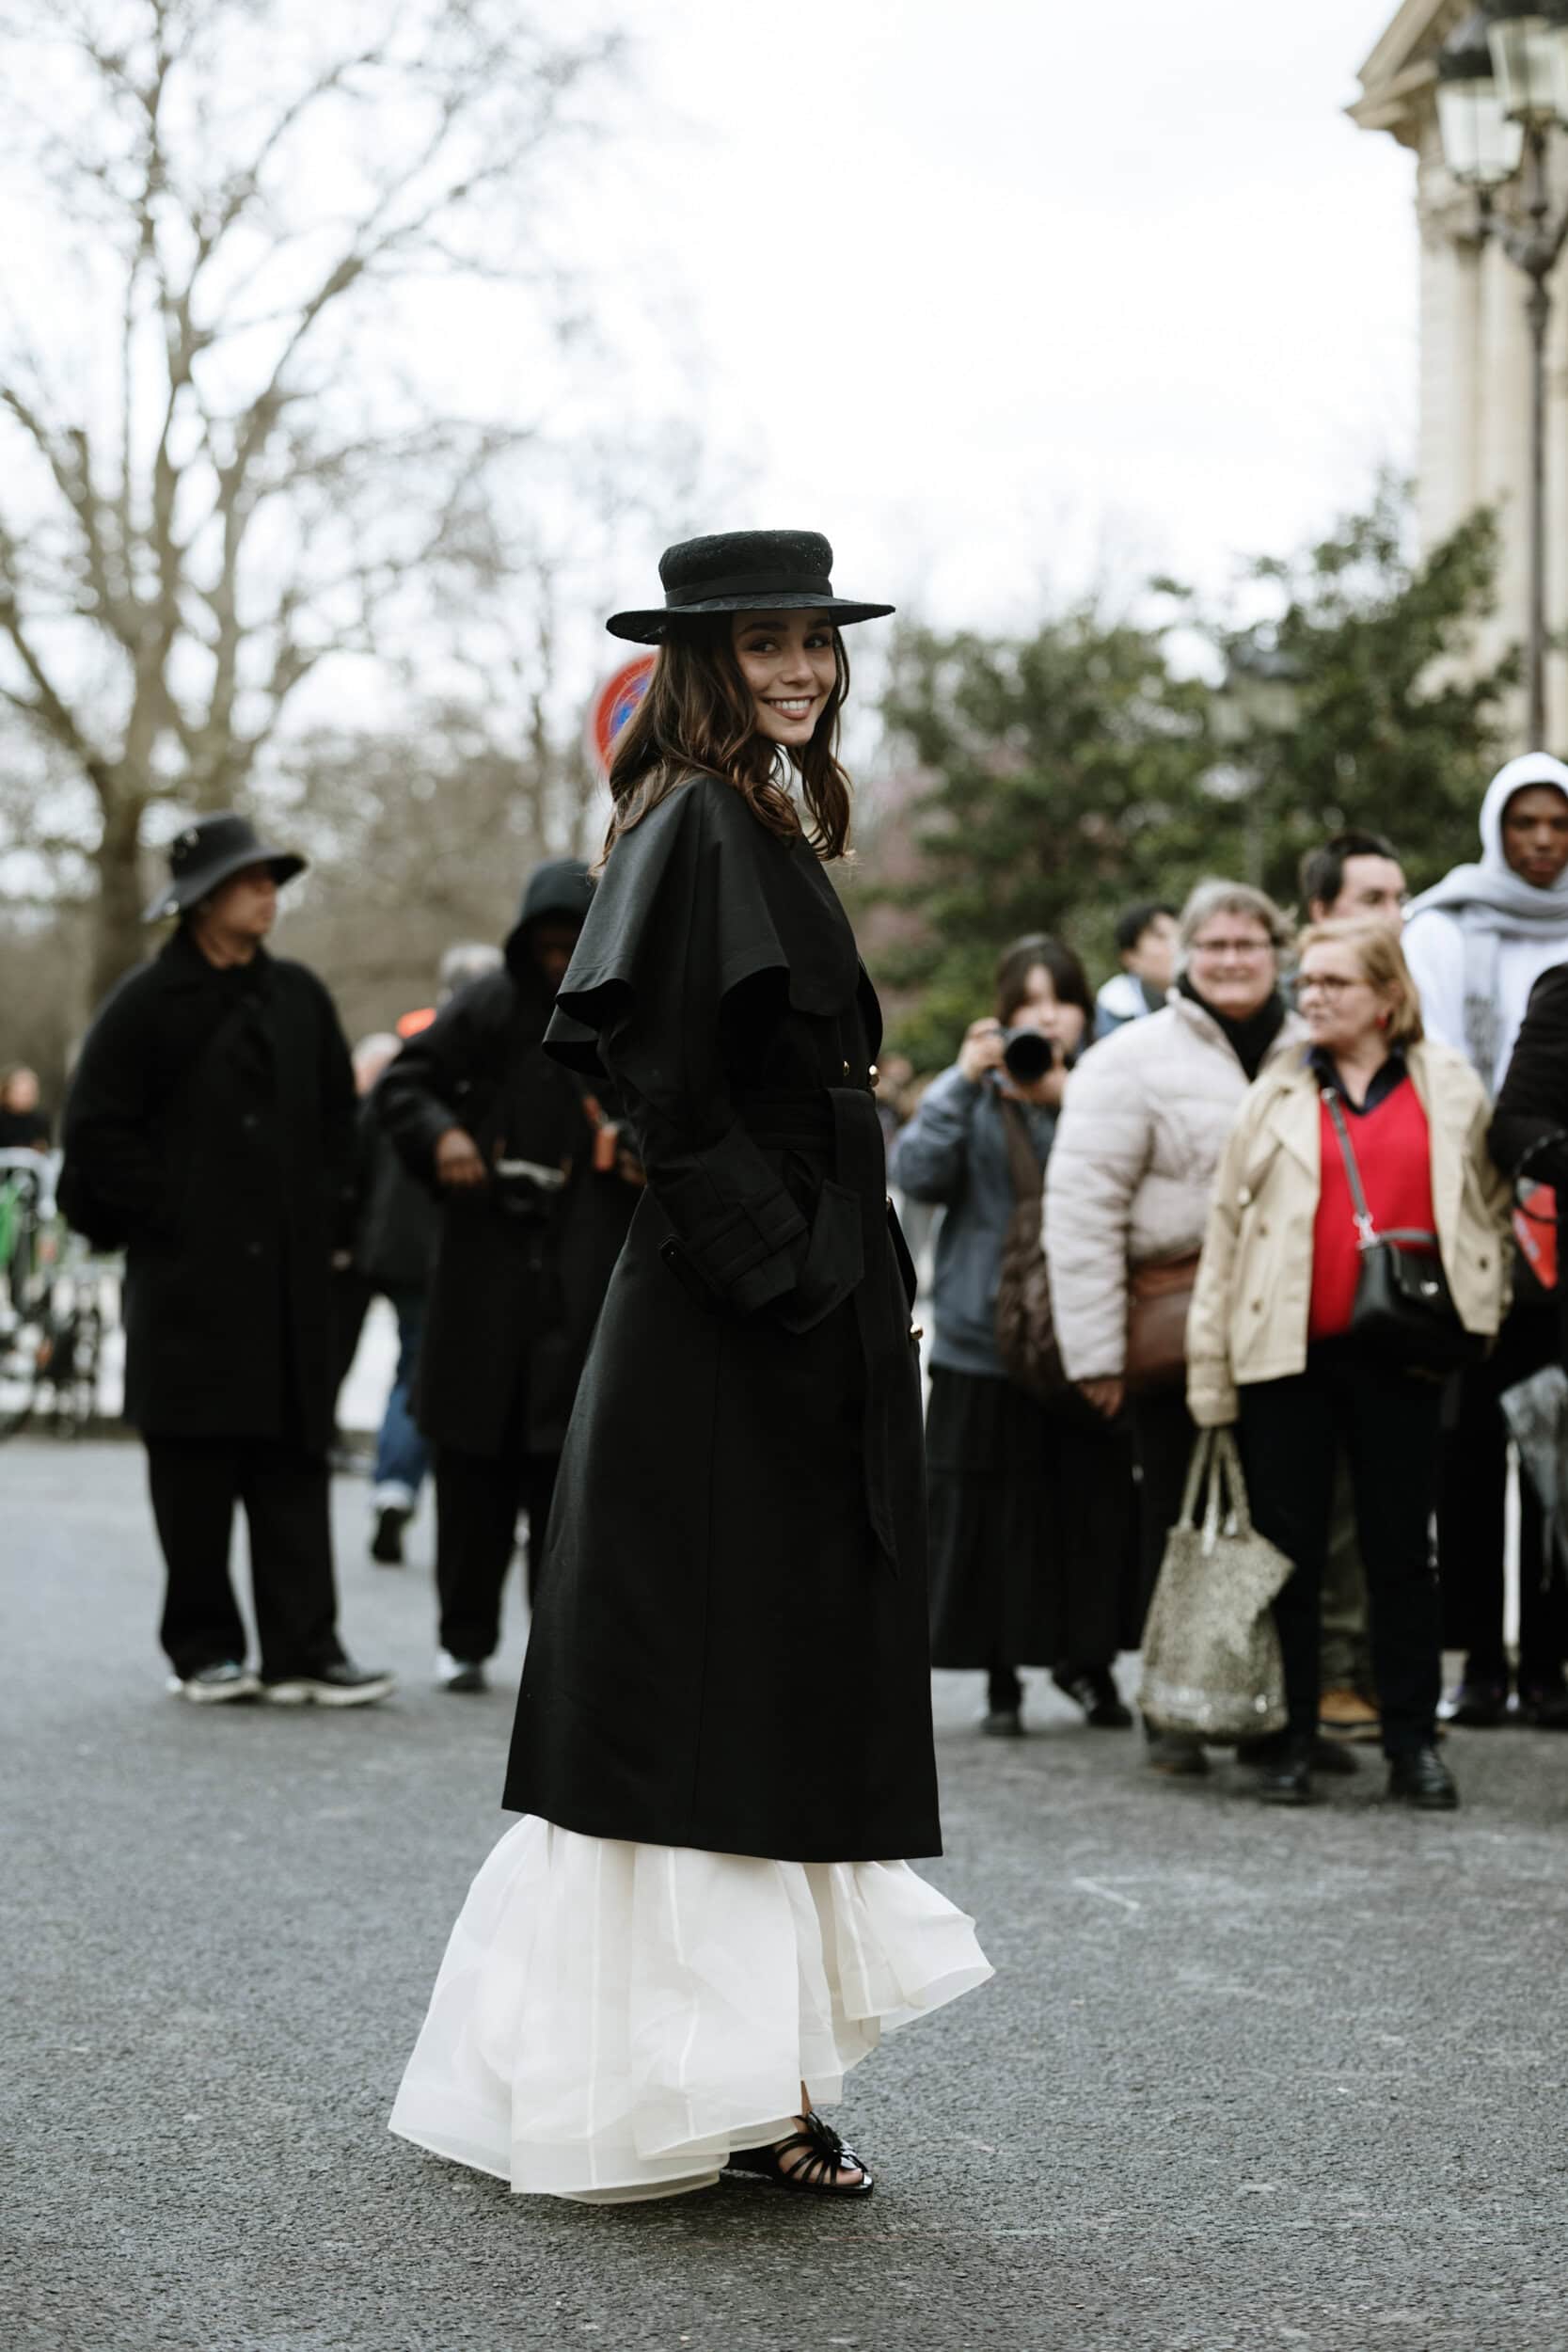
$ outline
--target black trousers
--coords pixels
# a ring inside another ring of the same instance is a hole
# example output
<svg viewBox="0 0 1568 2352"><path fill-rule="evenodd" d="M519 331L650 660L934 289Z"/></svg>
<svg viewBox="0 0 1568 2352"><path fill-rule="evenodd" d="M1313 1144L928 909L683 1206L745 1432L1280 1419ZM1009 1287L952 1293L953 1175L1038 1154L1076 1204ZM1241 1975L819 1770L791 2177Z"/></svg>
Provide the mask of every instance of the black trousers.
<svg viewBox="0 0 1568 2352"><path fill-rule="evenodd" d="M288 1441L238 1437L176 1437L149 1434L145 1437L151 1503L168 1577L160 1637L176 1673L183 1677L222 1661L245 1661L249 1646L229 1570L234 1507L244 1506L249 1535L253 1599L262 1677L276 1681L341 1660L330 1534L326 1461Z"/></svg>
<svg viewBox="0 0 1568 2352"><path fill-rule="evenodd" d="M1438 1512L1438 1547L1447 1645L1465 1651L1471 1677L1507 1683L1508 1669L1504 1645L1504 1519L1508 1437L1498 1402L1503 1391L1556 1359L1561 1343L1556 1304L1521 1300L1508 1315L1492 1357L1461 1377L1457 1419L1446 1440ZM1521 1480L1519 1681L1523 1689L1555 1683L1568 1653L1568 1596L1546 1540L1541 1505L1528 1478Z"/></svg>
<svg viewBox="0 0 1568 2352"><path fill-rule="evenodd" d="M1395 1756L1432 1740L1441 1674L1441 1603L1428 1536L1438 1484L1442 1402L1441 1386L1359 1360L1334 1343L1311 1350L1304 1375L1240 1389L1240 1438L1255 1526L1295 1564L1274 1607L1281 1642L1291 1733L1306 1740L1317 1732L1320 1692L1320 1618L1323 1575L1330 1532L1338 1451L1344 1448L1368 1587L1372 1665L1386 1754Z"/></svg>
<svg viewBox="0 0 1568 2352"><path fill-rule="evenodd" d="M435 1477L437 1520L436 1565L440 1646L459 1661L477 1663L493 1656L499 1643L502 1595L512 1556L518 1516L526 1508L529 1523L529 1584L531 1599L535 1596L560 1456L526 1453L515 1420L509 1434L516 1439L498 1457L480 1456L442 1443L435 1449Z"/></svg>
<svg viewBox="0 0 1568 2352"><path fill-rule="evenodd" d="M1129 1409L1138 1477L1139 1589L1135 1623L1129 1629L1124 1646L1137 1648L1163 1562L1167 1536L1179 1519L1196 1432L1186 1406L1183 1384L1178 1384L1130 1399Z"/></svg>

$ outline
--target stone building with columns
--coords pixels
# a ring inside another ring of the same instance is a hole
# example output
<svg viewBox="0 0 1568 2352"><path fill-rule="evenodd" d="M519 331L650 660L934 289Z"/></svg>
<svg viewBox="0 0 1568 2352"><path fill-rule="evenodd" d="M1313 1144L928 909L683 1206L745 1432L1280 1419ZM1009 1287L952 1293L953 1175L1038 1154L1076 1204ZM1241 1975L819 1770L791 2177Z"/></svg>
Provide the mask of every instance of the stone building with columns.
<svg viewBox="0 0 1568 2352"><path fill-rule="evenodd" d="M1414 152L1419 251L1419 348L1418 506L1421 543L1433 546L1479 505L1496 506L1502 530L1497 611L1481 650L1491 656L1524 638L1527 623L1530 384L1526 278L1495 240L1479 237L1477 193L1455 183L1444 165L1436 111L1436 57L1444 43L1474 11L1476 0L1403 0L1360 72L1361 96L1348 111L1362 128L1390 135ZM1568 265L1556 273L1547 369L1547 619L1553 633L1568 629ZM1547 666L1547 741L1560 752L1568 740L1568 655L1556 654ZM1497 199L1498 211L1511 211L1517 195L1510 186Z"/></svg>

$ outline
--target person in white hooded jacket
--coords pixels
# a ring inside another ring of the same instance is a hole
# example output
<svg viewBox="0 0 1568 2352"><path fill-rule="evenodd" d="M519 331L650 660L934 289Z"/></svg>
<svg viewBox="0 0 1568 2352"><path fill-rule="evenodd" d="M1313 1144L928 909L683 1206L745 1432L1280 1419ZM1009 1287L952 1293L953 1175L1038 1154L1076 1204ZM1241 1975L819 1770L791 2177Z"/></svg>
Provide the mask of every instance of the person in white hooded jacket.
<svg viewBox="0 0 1568 2352"><path fill-rule="evenodd" d="M1428 1036L1464 1053L1493 1097L1501 1087L1535 980L1549 968L1568 961L1568 767L1548 754L1531 753L1508 762L1490 782L1481 814L1481 860L1457 867L1414 903L1402 940ZM1497 1724L1509 1713L1510 1670L1503 1639L1503 1565L1507 1435L1497 1400L1507 1388L1554 1359L1559 1335L1555 1307L1520 1267L1513 1305L1493 1357L1464 1377L1457 1423L1446 1447L1437 1528L1448 1645L1465 1652L1464 1677L1444 1708L1449 1720L1470 1725ZM1568 1601L1544 1530L1540 1507L1527 1483L1522 1494L1517 1708L1522 1719L1548 1728L1568 1728L1563 1661L1568 1648Z"/></svg>

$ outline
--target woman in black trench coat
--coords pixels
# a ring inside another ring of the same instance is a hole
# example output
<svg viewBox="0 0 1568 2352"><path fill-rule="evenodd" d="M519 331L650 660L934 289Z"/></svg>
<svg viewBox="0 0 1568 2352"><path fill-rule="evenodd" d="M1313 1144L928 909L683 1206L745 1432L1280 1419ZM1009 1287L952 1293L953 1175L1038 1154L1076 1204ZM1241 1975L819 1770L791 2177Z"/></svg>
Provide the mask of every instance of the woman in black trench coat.
<svg viewBox="0 0 1568 2352"><path fill-rule="evenodd" d="M482 1868L454 1931L391 2123L413 2140L529 2189L607 2202L706 2187L726 2169L839 2198L868 2193L871 2175L817 2114L880 2034L990 1975L968 1922L901 1859L940 1851L929 1697L919 1380L910 1265L885 1193L881 1135L871 1090L880 1013L823 863L846 848L849 798L833 752L847 673L839 628L887 611L834 597L828 544L815 534L773 532L699 539L666 553L663 609L616 615L611 629L661 646L650 690L616 746L608 861L546 1041L560 1060L612 1084L649 1177L596 1330L567 1438L513 1741L504 1802L525 1814Z"/></svg>

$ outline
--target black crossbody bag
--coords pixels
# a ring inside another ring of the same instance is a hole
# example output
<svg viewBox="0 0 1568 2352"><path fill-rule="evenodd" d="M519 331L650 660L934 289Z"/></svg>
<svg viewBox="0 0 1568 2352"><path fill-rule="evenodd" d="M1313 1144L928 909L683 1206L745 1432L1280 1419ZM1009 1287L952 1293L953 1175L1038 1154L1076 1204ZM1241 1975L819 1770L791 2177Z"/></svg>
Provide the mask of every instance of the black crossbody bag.
<svg viewBox="0 0 1568 2352"><path fill-rule="evenodd" d="M1339 1142L1351 1191L1360 1255L1360 1270L1348 1336L1359 1350L1401 1369L1443 1377L1481 1359L1487 1350L1485 1337L1466 1331L1459 1316L1438 1252L1437 1234L1415 1230L1378 1232L1370 1214L1343 1108L1337 1091L1326 1088L1324 1099Z"/></svg>

